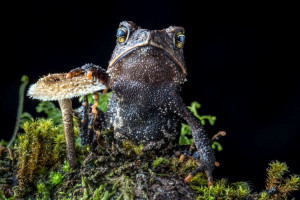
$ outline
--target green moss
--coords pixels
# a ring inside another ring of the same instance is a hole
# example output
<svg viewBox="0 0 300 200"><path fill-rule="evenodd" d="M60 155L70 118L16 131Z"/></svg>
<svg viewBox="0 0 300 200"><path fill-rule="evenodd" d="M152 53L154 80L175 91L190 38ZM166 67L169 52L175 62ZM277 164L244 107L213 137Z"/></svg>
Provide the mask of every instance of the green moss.
<svg viewBox="0 0 300 200"><path fill-rule="evenodd" d="M25 133L18 136L19 143L15 145L17 152L19 156L18 163L18 173L17 178L19 182L20 189L23 193L28 185L28 184L33 183L39 175L41 171L45 170L45 168L49 169L49 168L62 162L61 158L66 156L64 154L65 149L63 145L62 146L63 141L57 143L58 138L64 138L63 127L55 127L52 120L39 119L37 120L24 123L24 129Z"/></svg>
<svg viewBox="0 0 300 200"><path fill-rule="evenodd" d="M3 200L13 200L17 199L17 194L14 190L14 192L13 196L9 197L8 198L6 194L5 196L5 192L1 189L0 190L0 199Z"/></svg>
<svg viewBox="0 0 300 200"><path fill-rule="evenodd" d="M125 175L123 175L117 178L113 178L109 180L114 182L113 188L112 186L113 191L111 194L112 197L114 193L115 194L118 189L120 192L121 193L117 194L117 199L132 200L136 197L134 197L134 192L132 187L135 185L132 179Z"/></svg>
<svg viewBox="0 0 300 200"><path fill-rule="evenodd" d="M50 180L53 186L57 185L61 183L64 177L60 172L55 172L51 171L50 176Z"/></svg>
<svg viewBox="0 0 300 200"><path fill-rule="evenodd" d="M63 165L62 168L64 171L65 172L69 172L70 171L70 167L69 162L65 160Z"/></svg>
<svg viewBox="0 0 300 200"><path fill-rule="evenodd" d="M46 183L38 183L37 186L37 194L38 198L36 199L41 200L49 200L50 198L50 193L48 187L44 184Z"/></svg>
<svg viewBox="0 0 300 200"><path fill-rule="evenodd" d="M93 194L93 200L101 200L108 199L110 195L109 191L104 191L106 186L103 184L102 183L99 187L99 188L96 189Z"/></svg>
<svg viewBox="0 0 300 200"><path fill-rule="evenodd" d="M278 161L274 161L269 164L270 167L267 169L267 173L268 177L267 179L268 187L270 188L272 187L282 179L284 174L288 172L288 168L286 164L287 163L282 162L282 163Z"/></svg>
<svg viewBox="0 0 300 200"><path fill-rule="evenodd" d="M129 156L131 152L133 152L137 155L141 155L142 153L142 152L144 145L142 144L138 145L134 145L132 142L128 141L125 141L124 139L123 144L123 148L127 150L126 154L127 153Z"/></svg>
<svg viewBox="0 0 300 200"><path fill-rule="evenodd" d="M103 200L108 200L110 197L110 193L107 191L106 190L102 198L100 199Z"/></svg>
<svg viewBox="0 0 300 200"><path fill-rule="evenodd" d="M169 159L163 158L164 157L160 157L156 159L152 162L152 167L156 168L158 166L162 164L169 165L170 163Z"/></svg>
<svg viewBox="0 0 300 200"><path fill-rule="evenodd" d="M198 174L192 178L191 182L190 182L191 184L194 188L195 190L197 186L202 186L206 187L208 184L208 182L206 177L203 173L199 173L201 174ZM226 182L225 178L224 180L219 181L224 184L222 184L222 185L226 184L223 182Z"/></svg>
<svg viewBox="0 0 300 200"><path fill-rule="evenodd" d="M185 177L190 173L197 168L198 165L191 159L189 159L185 162L179 162L178 158L173 158L170 163L170 167L172 171L180 176Z"/></svg>
<svg viewBox="0 0 300 200"><path fill-rule="evenodd" d="M0 146L5 147L7 146L8 142L2 139L0 141ZM1 156L1 155L0 154L0 156Z"/></svg>
<svg viewBox="0 0 300 200"><path fill-rule="evenodd" d="M274 161L269 164L269 168L267 170L267 174L266 189L269 191L273 190L275 192L269 196L269 199L278 199L282 198L284 199L288 197L292 192L299 190L300 186L300 176L298 175L288 175L288 167L285 162Z"/></svg>
<svg viewBox="0 0 300 200"><path fill-rule="evenodd" d="M135 199L135 189L139 184L144 185L144 183L137 182L135 178L137 173L141 172L147 175L147 185L156 182L157 177L169 177L171 172L176 174L180 177L184 178L198 166L191 158L185 162L181 163L178 158L168 156L154 157L141 155L142 165L136 162L121 156L117 153L111 155L101 151L102 156L95 155L94 162L83 161L84 165L80 170L84 169L89 170L85 173L71 172L66 161L63 163L65 159L61 160L61 165L57 167L52 166L49 181L41 182L37 184L36 195L39 199L49 199L53 199L52 194L56 194L55 198L64 199L101 199ZM300 181L300 177L296 175L286 177L288 169L285 163L274 161L267 170L268 177L267 180L267 190L274 187L276 188L277 192L271 195L266 191L259 193L251 193L249 185L245 182L230 183L225 179L215 180L213 187L208 187L206 175L201 173L192 178L189 184L192 189L199 194L197 199L244 199L254 195L256 199L271 199L286 198L294 191L299 190ZM52 136L53 144L53 149L57 142L64 139L59 137L60 133L59 128L54 126L51 120L40 120L25 124L24 129L27 135L21 135L19 140L23 149L27 149L28 154L38 150L30 145L36 136L27 137L30 135L43 135L36 137L47 143L44 137L45 132L57 132ZM124 145L129 150L138 154L142 147L137 147L129 143ZM82 156L84 160L87 158L88 152L81 147L77 147L82 149L76 152ZM108 168L104 176L99 171L99 167L115 166L112 168ZM44 170L47 177L47 164L43 168L35 168L40 172ZM70 187L68 183L70 181L78 182L80 178L79 184ZM141 193L147 199L147 189ZM151 162L152 170L145 166ZM34 157L28 156L26 162ZM33 133L39 130L43 133ZM109 145L107 151L111 151ZM139 150L134 152L135 147ZM83 149L87 153L82 153ZM75 178L70 178L77 174ZM56 169L55 173L52 169ZM55 186L60 185L60 187Z"/></svg>
<svg viewBox="0 0 300 200"><path fill-rule="evenodd" d="M113 140L114 142L113 130L109 129L106 130L102 132L101 133L102 137L103 135L103 139L104 139L106 144L112 144Z"/></svg>
<svg viewBox="0 0 300 200"><path fill-rule="evenodd" d="M221 179L221 180L215 182L213 186L209 187L207 187L207 181L205 175L201 174L196 175L191 181L191 187L199 193L198 199L202 200L207 199L243 199L249 195L250 193L250 189L249 185L245 182L238 182L231 184L225 179Z"/></svg>

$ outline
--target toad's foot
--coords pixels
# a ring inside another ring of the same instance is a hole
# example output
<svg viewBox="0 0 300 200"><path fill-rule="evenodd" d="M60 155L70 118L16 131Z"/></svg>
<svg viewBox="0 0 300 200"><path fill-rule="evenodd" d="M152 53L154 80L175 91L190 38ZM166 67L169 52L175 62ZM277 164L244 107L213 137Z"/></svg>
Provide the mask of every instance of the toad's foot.
<svg viewBox="0 0 300 200"><path fill-rule="evenodd" d="M213 168L209 163L209 165L204 162L201 160L200 155L198 151L195 152L193 156L190 157L195 161L195 163L199 166L193 171L185 178L185 182L190 182L192 178L198 174L198 173L203 172L206 174L208 181L208 185L209 187L213 185L213 179L212 174ZM215 160L214 165L217 167L219 167L220 163L216 161Z"/></svg>
<svg viewBox="0 0 300 200"><path fill-rule="evenodd" d="M210 168L206 166L208 165L202 164L201 163L200 154L197 150L196 153L195 150L193 147L194 144L192 144L189 149L181 150L176 152L176 155L179 156L179 162L183 162L186 160L191 159L199 166L185 178L185 182L190 182L192 178L198 174L198 173L205 172L208 179L208 184L209 188L213 183L212 172L213 171L208 169ZM216 161L215 160L214 165L217 167L219 167L220 163ZM195 152L194 155L193 152ZM204 170L207 169L209 170Z"/></svg>

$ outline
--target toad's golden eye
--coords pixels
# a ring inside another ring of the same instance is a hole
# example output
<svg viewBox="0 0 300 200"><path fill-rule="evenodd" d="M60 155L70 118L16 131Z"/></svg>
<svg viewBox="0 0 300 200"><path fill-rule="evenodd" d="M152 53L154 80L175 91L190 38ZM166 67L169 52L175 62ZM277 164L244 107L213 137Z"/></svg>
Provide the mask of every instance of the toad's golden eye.
<svg viewBox="0 0 300 200"><path fill-rule="evenodd" d="M119 27L116 34L117 40L119 43L124 44L127 40L129 33L129 32L128 28L127 28L123 26Z"/></svg>
<svg viewBox="0 0 300 200"><path fill-rule="evenodd" d="M185 41L185 36L183 32L177 32L174 37L174 43L176 47L180 49L183 48Z"/></svg>

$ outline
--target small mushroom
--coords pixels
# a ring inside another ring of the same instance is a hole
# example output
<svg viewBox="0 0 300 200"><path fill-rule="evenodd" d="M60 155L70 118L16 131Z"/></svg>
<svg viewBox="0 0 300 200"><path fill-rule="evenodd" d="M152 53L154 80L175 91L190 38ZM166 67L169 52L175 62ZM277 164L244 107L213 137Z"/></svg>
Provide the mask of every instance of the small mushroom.
<svg viewBox="0 0 300 200"><path fill-rule="evenodd" d="M88 79L84 74L72 77L73 78L66 78L67 73L63 73L59 74L51 74L42 78L38 80L38 82L30 86L29 90L27 95L35 99L46 101L58 101L61 109L64 126L66 142L66 147L67 159L71 167L75 169L77 161L75 151L75 144L73 124L72 105L71 98L92 93L101 90L106 89L106 86L96 80L92 79Z"/></svg>

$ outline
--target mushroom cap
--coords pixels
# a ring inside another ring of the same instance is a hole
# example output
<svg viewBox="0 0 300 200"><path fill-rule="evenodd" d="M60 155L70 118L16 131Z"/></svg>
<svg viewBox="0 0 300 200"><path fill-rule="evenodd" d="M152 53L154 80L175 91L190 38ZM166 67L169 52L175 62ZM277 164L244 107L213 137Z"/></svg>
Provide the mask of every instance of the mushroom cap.
<svg viewBox="0 0 300 200"><path fill-rule="evenodd" d="M92 93L101 90L108 88L103 84L97 80L93 79L88 79L85 74L80 75L72 77L67 79L66 77L67 73L58 73L56 74L50 74L38 80L38 82L30 86L27 95L33 98L33 99L37 99L45 101L51 101L56 100L69 99L75 97Z"/></svg>

